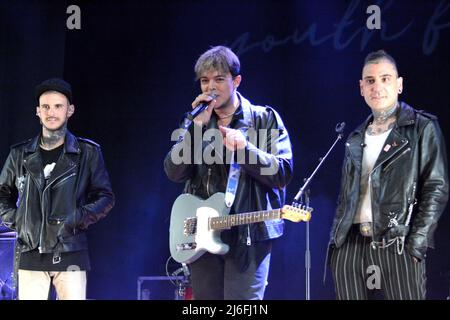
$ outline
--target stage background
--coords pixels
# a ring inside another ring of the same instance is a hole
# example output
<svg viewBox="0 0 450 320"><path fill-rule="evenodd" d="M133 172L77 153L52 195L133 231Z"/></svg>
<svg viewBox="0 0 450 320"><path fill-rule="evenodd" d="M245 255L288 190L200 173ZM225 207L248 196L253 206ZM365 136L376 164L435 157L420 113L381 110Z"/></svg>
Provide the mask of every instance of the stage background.
<svg viewBox="0 0 450 320"><path fill-rule="evenodd" d="M48 77L63 77L72 84L76 111L69 123L70 130L77 135L89 138L101 144L117 198L116 205L108 217L89 229L90 254L93 270L89 273L88 299L136 299L136 280L141 275L165 275L165 262L169 256L168 243L169 216L172 203L184 186L169 182L163 171L163 159L172 144L169 137L199 91L198 83L194 82L193 66L199 55L212 45L230 45L240 57L243 78L239 91L254 103L271 105L279 111L290 134L294 152L295 176L288 188L288 203L337 136L333 130L337 122L347 122L345 136L369 115L370 111L359 93L358 83L364 58L370 51L385 49L396 58L405 86L401 99L417 108L426 110L438 116L449 147L450 1L149 1L0 1L0 161L5 162L10 145L34 136L41 130L35 112L34 86ZM311 199L314 212L310 225L312 258L311 299L335 299L330 273L322 285L326 247L338 192L344 145L341 141L311 184ZM275 242L266 299L305 299L305 225L286 222L286 235ZM445 299L449 294L450 249L450 217L446 209L436 232L436 249L430 251L427 259L428 281L428 299ZM382 30L368 30L366 9L371 3L381 6ZM66 29L67 7L75 3L81 8L81 30ZM170 264L169 269L174 270L178 265Z"/></svg>

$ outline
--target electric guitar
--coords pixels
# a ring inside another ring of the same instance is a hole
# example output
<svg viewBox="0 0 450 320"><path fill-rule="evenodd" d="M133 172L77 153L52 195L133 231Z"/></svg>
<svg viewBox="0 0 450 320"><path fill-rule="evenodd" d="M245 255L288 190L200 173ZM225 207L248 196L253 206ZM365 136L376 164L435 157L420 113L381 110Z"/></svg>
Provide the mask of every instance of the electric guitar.
<svg viewBox="0 0 450 320"><path fill-rule="evenodd" d="M252 212L229 215L230 208L226 207L224 199L225 193L217 193L205 200L190 194L182 194L177 198L172 207L170 225L170 252L174 260L180 263L192 263L206 252L223 255L229 251L229 246L221 241L220 235L221 231L236 226L278 219L286 219L294 222L309 221L311 217L312 208L302 206L298 207L294 206L286 205L279 209Z"/></svg>

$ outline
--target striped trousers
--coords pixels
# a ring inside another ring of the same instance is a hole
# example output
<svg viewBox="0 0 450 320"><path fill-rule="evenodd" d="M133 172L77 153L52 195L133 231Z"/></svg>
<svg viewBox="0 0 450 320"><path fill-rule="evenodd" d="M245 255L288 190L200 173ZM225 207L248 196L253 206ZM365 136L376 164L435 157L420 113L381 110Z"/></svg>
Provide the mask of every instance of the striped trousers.
<svg viewBox="0 0 450 320"><path fill-rule="evenodd" d="M397 242L385 248L371 248L372 237L363 237L359 232L359 225L353 225L345 243L339 248L334 248L332 252L330 261L336 293L337 300L367 300L376 289L380 289L383 294L385 299L392 300L421 300L425 299L426 293L426 284L425 259L417 263L405 248L401 254L398 253Z"/></svg>

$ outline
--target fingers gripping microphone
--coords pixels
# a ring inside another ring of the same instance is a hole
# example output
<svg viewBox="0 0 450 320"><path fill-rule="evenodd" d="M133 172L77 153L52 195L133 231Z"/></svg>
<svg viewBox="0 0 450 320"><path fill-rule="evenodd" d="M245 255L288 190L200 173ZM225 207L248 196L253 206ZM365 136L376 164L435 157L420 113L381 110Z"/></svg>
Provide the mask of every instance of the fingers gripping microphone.
<svg viewBox="0 0 450 320"><path fill-rule="evenodd" d="M190 112L188 112L187 117L189 120L193 120L196 117L208 107L212 100L208 102L205 102L199 104L199 105ZM211 93L210 96L213 100L216 99L217 95L216 93Z"/></svg>

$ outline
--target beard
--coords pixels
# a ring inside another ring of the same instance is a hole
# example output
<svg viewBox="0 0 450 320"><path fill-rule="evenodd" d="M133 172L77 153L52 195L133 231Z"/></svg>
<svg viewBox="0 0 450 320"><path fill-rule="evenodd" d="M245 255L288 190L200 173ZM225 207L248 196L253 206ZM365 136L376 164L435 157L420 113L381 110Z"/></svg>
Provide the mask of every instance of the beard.
<svg viewBox="0 0 450 320"><path fill-rule="evenodd" d="M45 125L41 119L39 119L40 123L40 124L46 131L51 132L57 132L63 130L65 130L67 127L67 120L58 127L56 128L50 128Z"/></svg>

